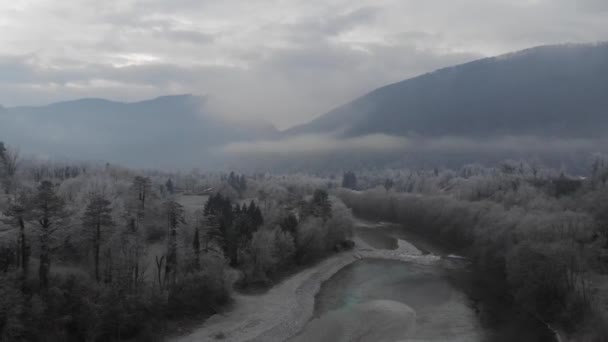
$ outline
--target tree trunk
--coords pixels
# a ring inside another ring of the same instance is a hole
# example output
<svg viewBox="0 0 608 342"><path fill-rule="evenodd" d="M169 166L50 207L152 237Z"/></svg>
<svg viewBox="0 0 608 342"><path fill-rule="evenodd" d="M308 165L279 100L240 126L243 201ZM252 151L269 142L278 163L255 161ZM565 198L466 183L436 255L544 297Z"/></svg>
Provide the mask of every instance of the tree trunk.
<svg viewBox="0 0 608 342"><path fill-rule="evenodd" d="M18 220L20 229L19 243L20 249L20 255L19 259L22 271L23 277L25 279L27 278L29 267L29 247L27 246L27 242L25 232L25 222L21 216Z"/></svg>
<svg viewBox="0 0 608 342"><path fill-rule="evenodd" d="M137 293L138 291L139 273L139 269L138 252L136 258L134 267L133 272L134 272L133 277L133 289L134 293Z"/></svg>
<svg viewBox="0 0 608 342"><path fill-rule="evenodd" d="M196 270L200 270L200 255L201 251L200 248L200 244L199 229L195 227L195 232L193 244L194 254L195 252L195 266Z"/></svg>
<svg viewBox="0 0 608 342"><path fill-rule="evenodd" d="M100 250L101 228L99 222L96 226L96 232L94 244L94 251L95 273L95 277L98 284L100 281L99 265L100 257Z"/></svg>
<svg viewBox="0 0 608 342"><path fill-rule="evenodd" d="M171 231L168 243L168 248L166 261L165 276L165 284L170 284L171 286L175 284L176 278L177 256L177 239L176 235L177 233L176 228L172 228Z"/></svg>
<svg viewBox="0 0 608 342"><path fill-rule="evenodd" d="M104 282L108 284L113 282L112 281L112 274L113 270L112 267L113 263L112 258L112 253L110 248L108 248L105 254L106 258L106 268L104 278Z"/></svg>
<svg viewBox="0 0 608 342"><path fill-rule="evenodd" d="M39 272L39 276L40 288L44 290L48 289L49 284L48 279L51 263L50 256L49 237L48 226L47 228L43 228L40 238L40 255Z"/></svg>
<svg viewBox="0 0 608 342"><path fill-rule="evenodd" d="M160 260L157 255L155 258L157 267L157 278L159 286L159 288L162 292L163 287L162 280L162 267L164 260L165 256L161 256Z"/></svg>

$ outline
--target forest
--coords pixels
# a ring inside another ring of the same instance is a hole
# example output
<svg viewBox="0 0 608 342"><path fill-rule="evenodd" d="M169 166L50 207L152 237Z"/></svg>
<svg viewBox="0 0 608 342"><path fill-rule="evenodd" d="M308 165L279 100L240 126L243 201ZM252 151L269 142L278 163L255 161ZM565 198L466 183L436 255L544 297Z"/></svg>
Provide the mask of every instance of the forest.
<svg viewBox="0 0 608 342"><path fill-rule="evenodd" d="M159 341L194 322L224 311L230 304L234 292L261 291L333 254L353 248L353 214L364 219L402 223L403 228L440 243L470 260L480 281L543 321L563 329L567 335L579 340L602 341L608 338L606 303L608 291L608 159L597 155L590 164L588 177L568 175L565 171L546 168L538 161L505 161L495 166L467 165L459 169L382 169L346 171L342 174L287 174L222 172L134 170L111 164L22 158L18 149L0 143L1 186L0 214L0 341Z"/></svg>
<svg viewBox="0 0 608 342"><path fill-rule="evenodd" d="M435 169L428 171L393 170L360 174L356 183L351 174L344 178L350 189L341 189L336 193L356 215L367 218L401 223L405 228L440 242L457 253L471 259L475 272L485 286L493 287L496 293L505 296L544 321L560 327L575 341L604 341L608 339L606 304L608 292L608 161L598 155L591 164L588 177L572 177L561 171L542 168L538 162L506 161L495 167L489 168L478 165L468 165L457 171Z"/></svg>
<svg viewBox="0 0 608 342"><path fill-rule="evenodd" d="M328 194L326 181L318 177L299 175L274 176L262 174L205 173L195 170L188 173L169 173L147 170L132 170L109 164L41 160L22 158L16 148L0 144L2 192L0 206L0 341L160 341L190 320L202 319L223 310L231 302L232 284L240 291L265 288L301 267L305 267L328 255L351 247L352 224L350 212L340 200Z"/></svg>

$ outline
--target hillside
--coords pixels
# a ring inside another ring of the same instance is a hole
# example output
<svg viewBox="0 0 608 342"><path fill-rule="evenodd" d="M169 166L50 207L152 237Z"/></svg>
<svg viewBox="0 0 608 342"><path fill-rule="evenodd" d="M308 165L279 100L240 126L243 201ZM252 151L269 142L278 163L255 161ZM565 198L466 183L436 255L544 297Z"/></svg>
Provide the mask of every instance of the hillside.
<svg viewBox="0 0 608 342"><path fill-rule="evenodd" d="M267 138L271 138L278 133L274 127L268 124L261 124L254 126L234 123L223 120L212 115L206 110L205 98L191 95L162 96L151 100L132 103L115 102L102 99L81 99L73 101L57 103L39 107L17 107L0 109L0 138L33 154L45 156L101 160L124 163L131 166L152 167L159 166L166 167L203 166L210 157L207 150L229 142Z"/></svg>
<svg viewBox="0 0 608 342"><path fill-rule="evenodd" d="M398 135L490 137L512 135L527 135L551 137L598 137L604 135L608 128L608 43L589 45L567 45L538 47L507 55L479 60L465 64L447 68L383 87L323 115L309 123L292 128L285 132L290 135L332 133L342 136L356 136L377 133Z"/></svg>

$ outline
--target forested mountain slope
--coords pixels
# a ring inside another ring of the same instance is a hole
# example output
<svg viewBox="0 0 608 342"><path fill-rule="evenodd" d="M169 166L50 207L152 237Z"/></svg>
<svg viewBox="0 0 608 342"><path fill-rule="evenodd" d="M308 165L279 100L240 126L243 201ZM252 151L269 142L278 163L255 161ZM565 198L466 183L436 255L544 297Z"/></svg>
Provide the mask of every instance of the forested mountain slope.
<svg viewBox="0 0 608 342"><path fill-rule="evenodd" d="M608 43L589 45L574 45L544 46L447 68L383 87L319 117L311 122L288 130L288 134L307 134L336 133L342 136L356 136L377 133L397 135L451 136L486 137L512 135L591 137L604 135L608 126Z"/></svg>

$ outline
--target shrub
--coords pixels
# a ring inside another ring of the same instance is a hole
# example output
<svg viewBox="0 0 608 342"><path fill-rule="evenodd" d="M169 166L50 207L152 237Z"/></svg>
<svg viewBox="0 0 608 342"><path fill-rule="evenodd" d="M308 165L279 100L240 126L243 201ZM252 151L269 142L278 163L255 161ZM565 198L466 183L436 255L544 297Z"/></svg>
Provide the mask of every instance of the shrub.
<svg viewBox="0 0 608 342"><path fill-rule="evenodd" d="M218 312L220 307L226 304L230 300L230 295L223 278L223 273L218 273L208 270L191 273L184 275L178 279L174 287L170 289L167 306L167 313L168 317L173 319L195 315L210 315Z"/></svg>

